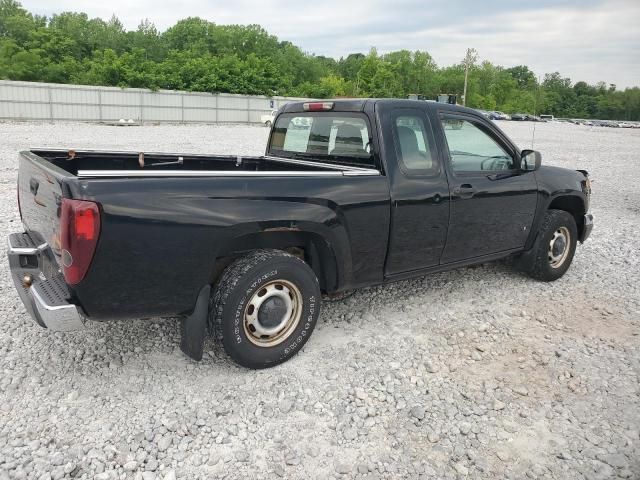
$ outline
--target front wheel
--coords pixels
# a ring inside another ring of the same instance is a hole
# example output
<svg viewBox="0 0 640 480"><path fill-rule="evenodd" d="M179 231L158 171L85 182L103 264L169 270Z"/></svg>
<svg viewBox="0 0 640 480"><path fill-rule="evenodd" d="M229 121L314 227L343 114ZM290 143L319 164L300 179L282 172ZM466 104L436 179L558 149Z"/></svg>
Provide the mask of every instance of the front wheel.
<svg viewBox="0 0 640 480"><path fill-rule="evenodd" d="M576 250L578 233L574 217L566 211L558 210L549 210L545 214L534 249L535 257L533 267L528 273L534 278L544 281L553 281L563 276L570 266Z"/></svg>
<svg viewBox="0 0 640 480"><path fill-rule="evenodd" d="M319 315L321 295L317 279L312 269L302 260L285 252L276 250L258 250L238 259L225 270L212 297L210 320L215 330L216 338L221 341L226 352L237 364L254 369L266 368L282 363L296 354L304 345L312 333Z"/></svg>

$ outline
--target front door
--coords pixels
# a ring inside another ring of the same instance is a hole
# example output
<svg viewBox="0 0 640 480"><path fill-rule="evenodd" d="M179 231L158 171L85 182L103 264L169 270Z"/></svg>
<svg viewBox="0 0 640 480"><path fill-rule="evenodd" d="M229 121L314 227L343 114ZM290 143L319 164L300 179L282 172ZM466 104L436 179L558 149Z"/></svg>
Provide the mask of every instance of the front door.
<svg viewBox="0 0 640 480"><path fill-rule="evenodd" d="M444 150L448 152L447 166L451 198L451 214L445 249L441 260L442 264L450 263L522 248L527 240L536 209L537 195L537 184L533 172L524 172L520 170L519 154L513 145L488 121L474 116L444 112L440 114L439 129L444 141Z"/></svg>

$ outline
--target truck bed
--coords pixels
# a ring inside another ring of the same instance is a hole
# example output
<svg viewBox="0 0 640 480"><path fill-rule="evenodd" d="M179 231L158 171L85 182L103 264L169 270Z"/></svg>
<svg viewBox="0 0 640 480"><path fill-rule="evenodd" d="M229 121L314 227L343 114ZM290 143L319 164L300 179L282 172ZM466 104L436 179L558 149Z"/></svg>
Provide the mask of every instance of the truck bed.
<svg viewBox="0 0 640 480"><path fill-rule="evenodd" d="M338 256L347 260L326 273L326 290L355 287L355 283L379 282L386 251L390 210L387 177L372 169L274 157L243 157L188 154L144 153L144 167L139 164L140 152L80 151L35 149L21 152L19 158L19 197L23 226L32 243L46 251L49 270L55 274L63 263L60 242L61 203L64 198L90 201L99 204L101 225L97 247L85 279L70 288L71 302L82 307L85 314L95 320L171 315L181 314L192 309L199 289L210 280L218 260L238 250L248 249L265 234L274 239L293 239L295 245L310 246L321 255L331 243Z"/></svg>
<svg viewBox="0 0 640 480"><path fill-rule="evenodd" d="M28 153L52 164L68 173L81 178L114 177L175 177L226 176L265 176L344 175L371 174L379 171L343 162L329 163L268 156L233 156L198 154L158 153L113 151L32 149Z"/></svg>

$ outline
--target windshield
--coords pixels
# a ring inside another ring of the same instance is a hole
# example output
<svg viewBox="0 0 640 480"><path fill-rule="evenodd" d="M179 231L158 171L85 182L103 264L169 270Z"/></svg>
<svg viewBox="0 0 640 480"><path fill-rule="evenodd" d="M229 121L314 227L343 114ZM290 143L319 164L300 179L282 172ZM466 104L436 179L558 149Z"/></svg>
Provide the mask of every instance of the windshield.
<svg viewBox="0 0 640 480"><path fill-rule="evenodd" d="M268 154L284 157L304 159L313 159L325 162L368 167L373 167L373 162L370 146L370 136L368 126L364 115L355 113L343 114L333 112L329 113L314 113L284 114L279 116L273 130Z"/></svg>

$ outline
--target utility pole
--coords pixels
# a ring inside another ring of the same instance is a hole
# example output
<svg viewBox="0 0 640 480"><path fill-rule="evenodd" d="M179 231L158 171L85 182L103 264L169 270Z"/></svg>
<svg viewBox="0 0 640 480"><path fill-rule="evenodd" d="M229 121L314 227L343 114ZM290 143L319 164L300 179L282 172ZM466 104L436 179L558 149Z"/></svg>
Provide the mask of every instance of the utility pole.
<svg viewBox="0 0 640 480"><path fill-rule="evenodd" d="M463 96L463 106L467 105L466 104L467 91L468 75L469 68L474 65L477 60L477 51L473 48L468 48L463 63L465 67L464 87Z"/></svg>

